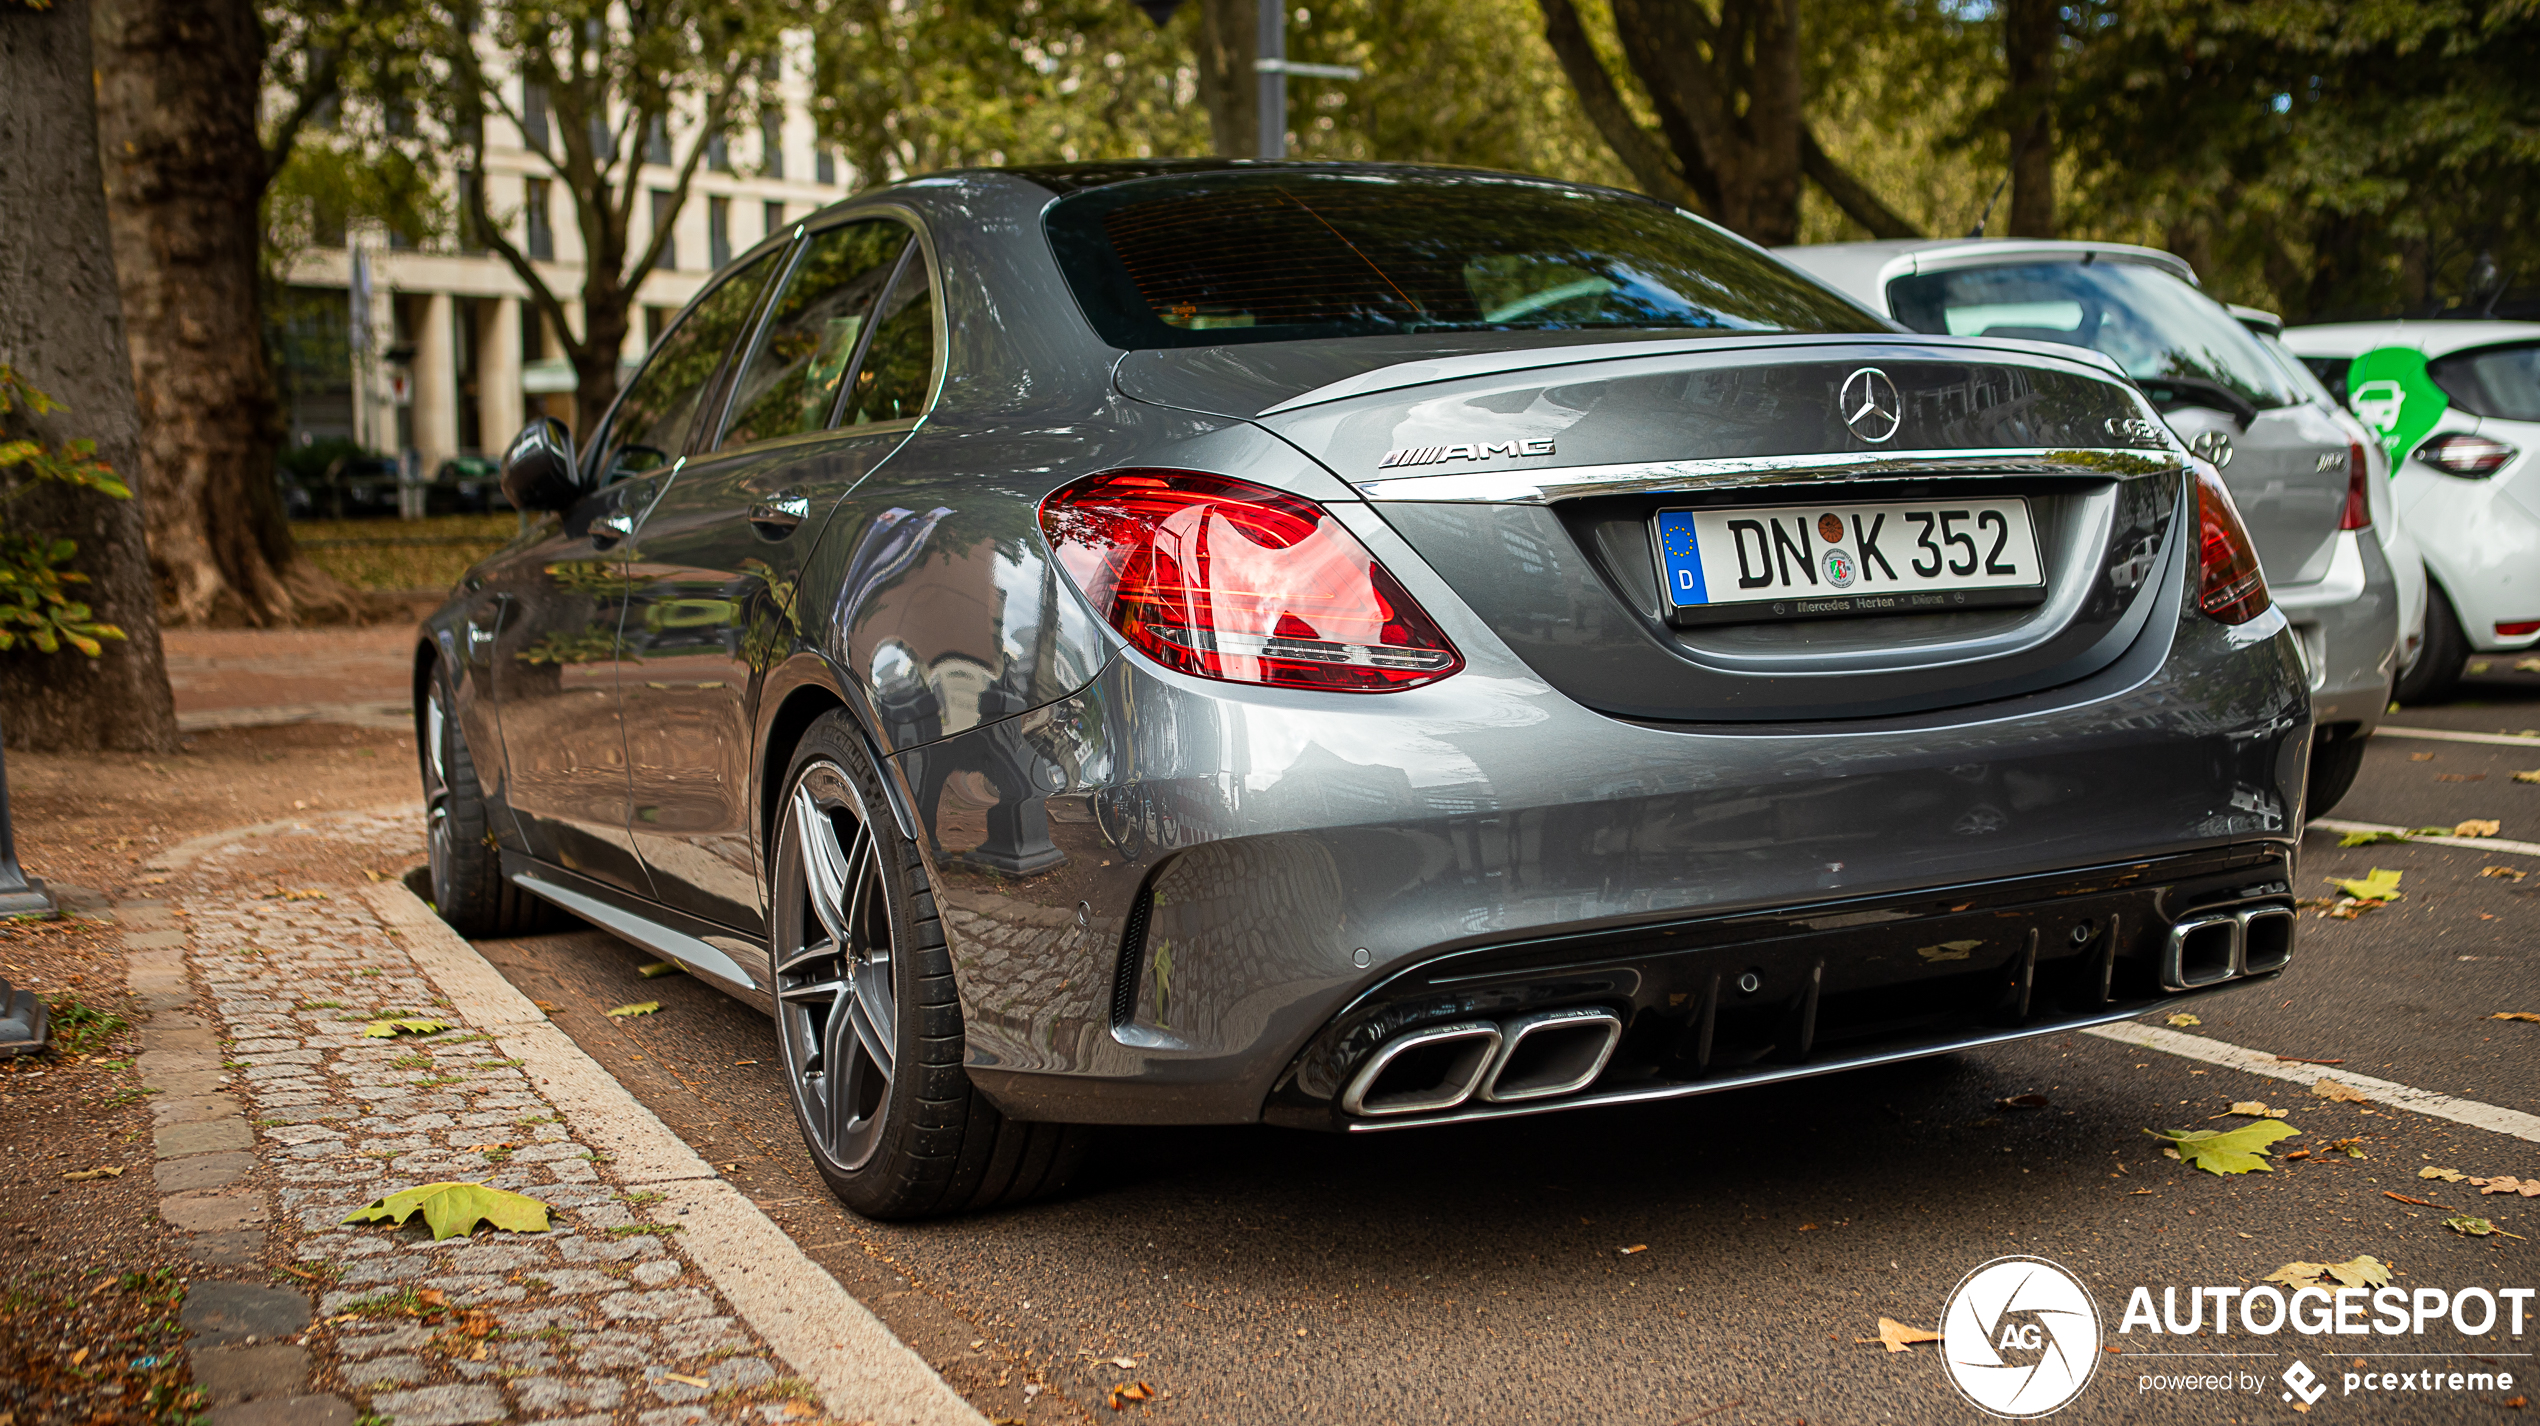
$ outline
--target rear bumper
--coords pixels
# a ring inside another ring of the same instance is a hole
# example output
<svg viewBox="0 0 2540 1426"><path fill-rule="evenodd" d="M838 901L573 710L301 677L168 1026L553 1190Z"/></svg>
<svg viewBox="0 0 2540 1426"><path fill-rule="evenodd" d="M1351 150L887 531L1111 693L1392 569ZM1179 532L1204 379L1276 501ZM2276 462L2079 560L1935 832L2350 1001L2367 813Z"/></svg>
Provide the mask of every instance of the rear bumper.
<svg viewBox="0 0 2540 1426"><path fill-rule="evenodd" d="M2361 531L2337 532L2329 571L2320 581L2274 590L2275 602L2283 609L2302 650L2318 725L2349 724L2357 735L2370 733L2382 719L2400 654L2402 592L2378 541Z"/></svg>

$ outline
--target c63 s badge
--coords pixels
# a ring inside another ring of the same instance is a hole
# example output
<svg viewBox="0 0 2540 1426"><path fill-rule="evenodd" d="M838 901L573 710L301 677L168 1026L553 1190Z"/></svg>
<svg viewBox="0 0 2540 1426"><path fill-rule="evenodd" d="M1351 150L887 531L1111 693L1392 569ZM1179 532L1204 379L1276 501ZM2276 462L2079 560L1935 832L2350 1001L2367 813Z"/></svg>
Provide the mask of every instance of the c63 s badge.
<svg viewBox="0 0 2540 1426"><path fill-rule="evenodd" d="M1555 454L1555 443L1547 438L1498 442L1425 446L1390 450L1380 462L1378 469L1400 468L1441 463L1452 460L1480 461L1503 457L1514 458L1551 456Z"/></svg>

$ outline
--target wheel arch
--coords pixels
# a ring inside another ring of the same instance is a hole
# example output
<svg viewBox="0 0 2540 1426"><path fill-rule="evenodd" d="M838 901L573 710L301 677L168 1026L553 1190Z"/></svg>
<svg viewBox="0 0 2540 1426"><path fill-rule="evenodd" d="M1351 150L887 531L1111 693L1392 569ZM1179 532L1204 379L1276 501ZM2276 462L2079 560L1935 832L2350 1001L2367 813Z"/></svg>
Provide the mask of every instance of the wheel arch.
<svg viewBox="0 0 2540 1426"><path fill-rule="evenodd" d="M834 709L846 711L881 779L894 821L903 835L917 841L917 826L909 793L897 767L876 735L861 700L848 695L851 685L828 660L805 651L769 673L763 700L755 762L754 823L764 858L774 848L776 798L796 749L813 723Z"/></svg>

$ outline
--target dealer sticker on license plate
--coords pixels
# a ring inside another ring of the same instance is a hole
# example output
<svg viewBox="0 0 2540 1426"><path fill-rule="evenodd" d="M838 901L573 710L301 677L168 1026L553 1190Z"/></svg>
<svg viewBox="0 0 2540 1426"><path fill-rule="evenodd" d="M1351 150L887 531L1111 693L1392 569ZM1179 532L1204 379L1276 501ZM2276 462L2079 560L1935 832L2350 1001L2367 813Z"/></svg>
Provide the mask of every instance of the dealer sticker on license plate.
<svg viewBox="0 0 2540 1426"><path fill-rule="evenodd" d="M1653 521L1659 569L1677 624L1927 612L2042 602L2045 580L2026 500L2010 498L1778 507L1722 507L1661 511Z"/></svg>

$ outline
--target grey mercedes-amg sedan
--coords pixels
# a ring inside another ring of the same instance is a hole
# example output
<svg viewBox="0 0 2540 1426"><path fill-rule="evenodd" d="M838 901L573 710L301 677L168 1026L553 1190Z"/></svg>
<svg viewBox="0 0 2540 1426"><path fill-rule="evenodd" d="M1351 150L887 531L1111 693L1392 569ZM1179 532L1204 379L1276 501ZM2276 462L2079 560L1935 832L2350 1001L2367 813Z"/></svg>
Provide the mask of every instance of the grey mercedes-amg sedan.
<svg viewBox="0 0 2540 1426"><path fill-rule="evenodd" d="M876 1217L970 1210L1058 1188L1100 1125L1249 1123L1367 1132L1701 1094L2100 1023L2283 969L2294 933L2290 871L2312 722L2302 665L2226 488L2102 355L1908 333L1704 221L1629 194L1510 176L1406 167L1192 161L954 172L879 188L821 213L732 263L663 333L596 432L535 422L506 457L505 486L530 523L424 626L414 678L438 909L470 936L523 935L561 907L770 1009L805 1140L843 1200Z"/></svg>

